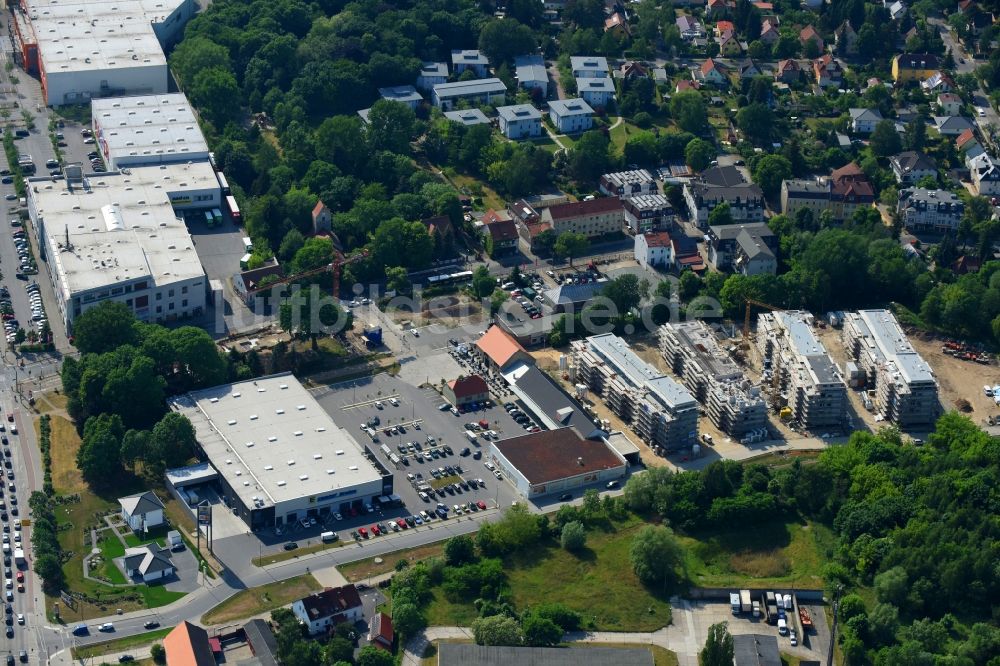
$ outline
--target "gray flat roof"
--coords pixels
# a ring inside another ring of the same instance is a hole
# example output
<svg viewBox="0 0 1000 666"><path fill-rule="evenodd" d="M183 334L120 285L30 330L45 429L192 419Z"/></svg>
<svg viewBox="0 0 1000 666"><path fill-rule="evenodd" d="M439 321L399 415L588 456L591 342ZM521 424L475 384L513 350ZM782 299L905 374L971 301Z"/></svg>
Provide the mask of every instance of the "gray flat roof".
<svg viewBox="0 0 1000 666"><path fill-rule="evenodd" d="M382 98L391 101L396 101L405 103L414 101L419 102L423 100L423 98L413 85L409 85L379 88L378 91Z"/></svg>
<svg viewBox="0 0 1000 666"><path fill-rule="evenodd" d="M930 367L914 349L892 313L887 310L861 310L857 313L865 325L877 349L886 360L894 362L903 379L908 383L935 382L933 374Z"/></svg>
<svg viewBox="0 0 1000 666"><path fill-rule="evenodd" d="M488 117L479 109L461 109L463 110L448 111L443 114L449 120L468 126L479 124L487 124L490 122Z"/></svg>
<svg viewBox="0 0 1000 666"><path fill-rule="evenodd" d="M462 81L437 84L434 87L434 92L439 98L487 93L498 93L507 91L506 85L498 78L487 78L468 81Z"/></svg>
<svg viewBox="0 0 1000 666"><path fill-rule="evenodd" d="M283 373L197 391L170 399L171 408L189 417L194 426L199 443L214 466L248 507L252 507L254 496L268 504L275 504L380 480L381 475L365 456L361 446L347 430L339 427L291 373Z"/></svg>
<svg viewBox="0 0 1000 666"><path fill-rule="evenodd" d="M447 63L443 62L423 62L420 74L420 76L433 77L443 77L447 78L449 74Z"/></svg>
<svg viewBox="0 0 1000 666"><path fill-rule="evenodd" d="M607 77L609 70L608 62L605 57L593 56L571 56L571 68L574 73L582 71L603 73L603 76Z"/></svg>
<svg viewBox="0 0 1000 666"><path fill-rule="evenodd" d="M455 65L464 64L487 65L489 64L488 58L478 50L470 49L468 50L452 50L452 63Z"/></svg>
<svg viewBox="0 0 1000 666"><path fill-rule="evenodd" d="M611 79L605 78L576 78L578 92L593 91L605 91L614 92L615 88Z"/></svg>
<svg viewBox="0 0 1000 666"><path fill-rule="evenodd" d="M115 160L153 155L171 156L173 161L207 159L208 146L193 110L185 95L181 93L93 99L91 103L93 118L99 129L98 139L106 143L110 159Z"/></svg>
<svg viewBox="0 0 1000 666"><path fill-rule="evenodd" d="M549 106L550 110L561 116L584 115L593 115L594 110L586 101L581 98L572 98L563 100L553 100L549 102Z"/></svg>
<svg viewBox="0 0 1000 666"><path fill-rule="evenodd" d="M533 106L529 104L517 104L519 105L501 106L496 109L498 116L509 122L522 120L541 119L541 113Z"/></svg>
<svg viewBox="0 0 1000 666"><path fill-rule="evenodd" d="M543 423L547 429L555 429L567 426L574 427L584 437L588 437L599 428L578 402L561 389L554 381L532 363L520 362L504 373L504 377L520 399Z"/></svg>
<svg viewBox="0 0 1000 666"><path fill-rule="evenodd" d="M841 379L840 373L834 362L821 342L816 338L811 327L806 320L807 313L796 311L780 311L772 313L775 318L780 321L787 334L792 351L806 361L812 370L818 382L823 383L835 382Z"/></svg>
<svg viewBox="0 0 1000 666"><path fill-rule="evenodd" d="M616 666L653 666L654 660L651 651L645 648L610 648L598 647L576 648L541 648L486 646L442 642L439 647L438 665L443 666L605 666L612 663Z"/></svg>
<svg viewBox="0 0 1000 666"><path fill-rule="evenodd" d="M733 636L734 646L734 660L735 666L781 666L781 662L777 638L772 635L747 634Z"/></svg>
<svg viewBox="0 0 1000 666"><path fill-rule="evenodd" d="M195 485L205 483L213 480L217 478L218 474L214 468L207 461L184 467L171 469L166 471L166 478L173 486L178 488L190 485Z"/></svg>
<svg viewBox="0 0 1000 666"><path fill-rule="evenodd" d="M590 350L601 357L635 388L645 387L658 398L661 403L674 410L696 406L695 398L680 384L637 356L626 341L611 333L587 337L585 341Z"/></svg>
<svg viewBox="0 0 1000 666"><path fill-rule="evenodd" d="M532 81L543 81L547 82L548 78L543 58L539 55L531 55L529 56L520 56L515 59L515 75L519 82Z"/></svg>

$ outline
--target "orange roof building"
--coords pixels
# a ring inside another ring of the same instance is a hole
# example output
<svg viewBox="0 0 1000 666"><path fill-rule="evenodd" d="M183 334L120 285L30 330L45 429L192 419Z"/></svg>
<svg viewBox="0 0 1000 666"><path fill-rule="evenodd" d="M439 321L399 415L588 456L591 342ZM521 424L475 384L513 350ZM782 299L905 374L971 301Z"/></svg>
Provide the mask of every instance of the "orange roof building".
<svg viewBox="0 0 1000 666"><path fill-rule="evenodd" d="M531 361L531 357L515 339L499 327L494 325L476 342L476 346L479 351L489 362L494 368L501 371L517 360Z"/></svg>
<svg viewBox="0 0 1000 666"><path fill-rule="evenodd" d="M184 621L173 629L163 640L163 644L166 654L167 666L215 666L216 662L205 630L188 622Z"/></svg>

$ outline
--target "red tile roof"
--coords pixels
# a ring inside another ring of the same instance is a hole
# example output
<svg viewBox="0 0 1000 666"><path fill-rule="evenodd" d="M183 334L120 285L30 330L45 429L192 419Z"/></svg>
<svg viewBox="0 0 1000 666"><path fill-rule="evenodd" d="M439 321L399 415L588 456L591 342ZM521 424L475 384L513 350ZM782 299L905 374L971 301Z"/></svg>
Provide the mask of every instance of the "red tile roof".
<svg viewBox="0 0 1000 666"><path fill-rule="evenodd" d="M671 238L668 232L649 232L644 234L645 240L648 247L669 247L671 244Z"/></svg>
<svg viewBox="0 0 1000 666"><path fill-rule="evenodd" d="M735 26L733 22L726 20L721 20L716 23L716 30L717 34L721 35L727 32L735 32Z"/></svg>
<svg viewBox="0 0 1000 666"><path fill-rule="evenodd" d="M516 224L512 219L495 219L485 224L488 231L494 242L510 241L518 239L518 234Z"/></svg>
<svg viewBox="0 0 1000 666"><path fill-rule="evenodd" d="M390 649L392 645L394 637L394 631L392 621L390 617L384 613L380 612L373 617L369 636L372 644L383 648Z"/></svg>
<svg viewBox="0 0 1000 666"><path fill-rule="evenodd" d="M323 210L326 206L320 199L315 205L312 214L314 218L318 216Z"/></svg>
<svg viewBox="0 0 1000 666"><path fill-rule="evenodd" d="M328 588L321 592L312 594L301 600L307 616L313 621L336 616L344 613L354 608L360 607L362 603L359 593L354 585L347 585L337 588Z"/></svg>
<svg viewBox="0 0 1000 666"><path fill-rule="evenodd" d="M164 637L163 642L168 666L215 666L216 663L206 630L185 621L178 625Z"/></svg>
<svg viewBox="0 0 1000 666"><path fill-rule="evenodd" d="M456 398L461 399L472 396L482 395L489 392L489 387L485 380L477 375L465 376L448 382L448 386L455 394Z"/></svg>
<svg viewBox="0 0 1000 666"><path fill-rule="evenodd" d="M713 58L709 58L703 62L700 69L702 74L706 75L713 70L719 70L719 67Z"/></svg>
<svg viewBox="0 0 1000 666"><path fill-rule="evenodd" d="M586 215L594 215L619 210L623 208L621 201L616 197L607 197L605 198L598 198L588 201L583 201L557 205L547 209L550 213L552 220L575 218Z"/></svg>
<svg viewBox="0 0 1000 666"><path fill-rule="evenodd" d="M499 327L494 325L481 337L476 342L476 346L498 366L502 368L518 353L525 353L524 348L512 337Z"/></svg>
<svg viewBox="0 0 1000 666"><path fill-rule="evenodd" d="M495 442L493 447L505 458L532 484L543 484L587 473L593 473L625 465L603 440L584 439L573 427L564 427L554 430L542 431Z"/></svg>
<svg viewBox="0 0 1000 666"><path fill-rule="evenodd" d="M832 171L831 176L832 180L837 181L847 178L865 178L865 174L855 162L851 162L843 167Z"/></svg>
<svg viewBox="0 0 1000 666"><path fill-rule="evenodd" d="M680 92L686 90L698 90L702 87L699 82L686 79L681 79L683 80L678 81L675 87L676 92Z"/></svg>
<svg viewBox="0 0 1000 666"><path fill-rule="evenodd" d="M971 129L966 129L960 134L956 140L956 147L961 149L967 144L971 141L976 139L974 131Z"/></svg>
<svg viewBox="0 0 1000 666"><path fill-rule="evenodd" d="M812 25L808 25L800 31L799 36L800 41L804 43L811 39L815 39L818 45L822 45L823 43L822 39Z"/></svg>

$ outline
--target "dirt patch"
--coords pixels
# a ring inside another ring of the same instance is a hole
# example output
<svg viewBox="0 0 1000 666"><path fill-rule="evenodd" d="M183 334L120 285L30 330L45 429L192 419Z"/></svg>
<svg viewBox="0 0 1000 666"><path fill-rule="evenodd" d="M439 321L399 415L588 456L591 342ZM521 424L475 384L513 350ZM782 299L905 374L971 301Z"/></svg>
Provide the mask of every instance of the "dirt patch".
<svg viewBox="0 0 1000 666"><path fill-rule="evenodd" d="M54 414L51 419L51 448L53 485L63 494L71 494L88 492L88 488L77 467L76 458L81 442L80 438L73 424L67 419Z"/></svg>
<svg viewBox="0 0 1000 666"><path fill-rule="evenodd" d="M920 335L910 334L910 340L914 347L930 365L939 383L941 403L946 410L956 408L956 401L964 399L972 406L972 412L968 415L982 426L988 416L999 417L1000 411L992 397L986 396L983 391L983 386L993 386L1000 383L1000 369L996 364L984 365L971 361L957 359L941 352L942 341L926 334Z"/></svg>

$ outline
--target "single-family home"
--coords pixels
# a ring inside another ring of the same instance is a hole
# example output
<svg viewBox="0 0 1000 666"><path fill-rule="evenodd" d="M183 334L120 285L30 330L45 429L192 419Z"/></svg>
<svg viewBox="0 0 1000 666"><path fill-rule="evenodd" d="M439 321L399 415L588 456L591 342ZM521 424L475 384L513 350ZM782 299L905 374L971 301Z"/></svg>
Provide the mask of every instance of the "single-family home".
<svg viewBox="0 0 1000 666"><path fill-rule="evenodd" d="M429 93L433 90L434 86L440 84L447 82L449 74L447 62L423 62L415 84L417 88Z"/></svg>
<svg viewBox="0 0 1000 666"><path fill-rule="evenodd" d="M963 116L934 116L933 119L936 129L941 135L950 136L960 136L964 131L975 128L975 124L970 119Z"/></svg>
<svg viewBox="0 0 1000 666"><path fill-rule="evenodd" d="M452 50L452 71L455 76L458 76L467 70L473 71L477 77L482 78L488 76L489 66L489 62L487 57L478 50L470 50Z"/></svg>
<svg viewBox="0 0 1000 666"><path fill-rule="evenodd" d="M971 159L984 152L984 148L973 130L969 129L960 134L956 140L956 150L963 156L963 160L967 162Z"/></svg>
<svg viewBox="0 0 1000 666"><path fill-rule="evenodd" d="M591 56L571 56L571 68L575 79L594 78L608 78L610 75L607 59L603 57Z"/></svg>
<svg viewBox="0 0 1000 666"><path fill-rule="evenodd" d="M613 81L609 78L597 78L589 77L576 79L577 88L577 92L582 99L595 109L607 107L614 99L615 95L615 87Z"/></svg>
<svg viewBox="0 0 1000 666"><path fill-rule="evenodd" d="M921 151L905 151L889 158L890 165L897 182L902 185L906 186L915 184L924 178L929 176L933 178L937 178L937 169L935 161Z"/></svg>
<svg viewBox="0 0 1000 666"><path fill-rule="evenodd" d="M675 20L675 24L680 32L682 40L689 41L694 39L703 38L706 36L704 28L700 22L695 17L687 15L682 15Z"/></svg>
<svg viewBox="0 0 1000 666"><path fill-rule="evenodd" d="M642 194L658 194L658 188L656 180L648 170L644 169L633 170L603 174L599 180L599 191L606 196L625 198Z"/></svg>
<svg viewBox="0 0 1000 666"><path fill-rule="evenodd" d="M889 10L890 18L896 22L906 16L907 12L907 6L900 0L892 0L894 1L887 0L885 4L886 8Z"/></svg>
<svg viewBox="0 0 1000 666"><path fill-rule="evenodd" d="M640 194L627 197L622 200L625 222L632 233L640 234L665 228L673 221L674 217L673 207L665 196L661 194Z"/></svg>
<svg viewBox="0 0 1000 666"><path fill-rule="evenodd" d="M762 20L761 29L761 34L759 38L764 44L773 45L780 37L780 33L778 29L777 19L766 18Z"/></svg>
<svg viewBox="0 0 1000 666"><path fill-rule="evenodd" d="M752 58L748 58L739 63L738 71L740 79L751 79L762 74L761 68L756 64Z"/></svg>
<svg viewBox="0 0 1000 666"><path fill-rule="evenodd" d="M507 89L504 83L500 79L494 78L466 81L460 81L434 85L432 98L434 105L444 111L452 110L460 101L464 101L471 106L500 104L505 100Z"/></svg>
<svg viewBox="0 0 1000 666"><path fill-rule="evenodd" d="M473 374L468 376L461 376L445 384L442 388L442 395L448 403L460 409L472 403L481 403L489 398L489 387L486 381L478 375Z"/></svg>
<svg viewBox="0 0 1000 666"><path fill-rule="evenodd" d="M802 69L798 62L794 59L787 59L779 61L774 74L775 80L790 84L800 80L802 73Z"/></svg>
<svg viewBox="0 0 1000 666"><path fill-rule="evenodd" d="M542 100L547 96L548 76L542 55L525 55L515 58L515 77L518 83L518 87L528 91L539 90Z"/></svg>
<svg viewBox="0 0 1000 666"><path fill-rule="evenodd" d="M835 41L835 47L838 54L846 56L852 56L857 54L857 46L858 36L851 23L850 20L844 20L834 33Z"/></svg>
<svg viewBox="0 0 1000 666"><path fill-rule="evenodd" d="M135 532L147 531L165 524L164 515L164 505L152 491L147 491L137 494L119 498L118 500L121 507L121 516L128 526Z"/></svg>
<svg viewBox="0 0 1000 666"><path fill-rule="evenodd" d="M721 20L716 22L714 29L714 35L717 39L720 38L727 33L735 33L736 29L734 23L728 20Z"/></svg>
<svg viewBox="0 0 1000 666"><path fill-rule="evenodd" d="M726 32L717 40L719 44L719 51L723 56L734 57L741 55L744 49L735 32Z"/></svg>
<svg viewBox="0 0 1000 666"><path fill-rule="evenodd" d="M708 228L707 241L707 255L709 263L718 271L733 271L744 275L775 274L777 267L776 255L779 243L778 238L764 222L759 223L712 226Z"/></svg>
<svg viewBox="0 0 1000 666"><path fill-rule="evenodd" d="M624 210L621 200L616 197L600 197L589 201L582 201L551 206L546 208L541 212L540 219L543 224L547 223L556 235L569 231L582 234L590 239L622 231L624 223Z"/></svg>
<svg viewBox="0 0 1000 666"><path fill-rule="evenodd" d="M587 102L579 98L573 98L564 100L553 100L549 102L549 112L550 120L560 134L572 134L582 132L592 128L594 110Z"/></svg>
<svg viewBox="0 0 1000 666"><path fill-rule="evenodd" d="M706 267L705 263L699 251L696 239L690 237L683 233L671 234L671 250L672 268L679 271L690 270L698 274L702 273Z"/></svg>
<svg viewBox="0 0 1000 666"><path fill-rule="evenodd" d="M127 576L133 581L147 584L165 579L174 575L175 569L171 561L169 552L154 542L142 546L126 548L123 558L123 567Z"/></svg>
<svg viewBox="0 0 1000 666"><path fill-rule="evenodd" d="M701 89L701 84L698 80L680 79L676 82L674 90L676 94L684 91L691 90L697 91Z"/></svg>
<svg viewBox="0 0 1000 666"><path fill-rule="evenodd" d="M630 81L643 78L648 78L649 73L646 67L641 62L629 60L623 63L620 69L620 77L626 81Z"/></svg>
<svg viewBox="0 0 1000 666"><path fill-rule="evenodd" d="M619 40L623 40L631 36L631 32L627 20L622 11L615 11L604 20L604 32L609 33Z"/></svg>
<svg viewBox="0 0 1000 666"><path fill-rule="evenodd" d="M645 268L653 267L666 268L670 267L673 263L670 234L664 231L656 232L636 233L634 240L634 259Z"/></svg>
<svg viewBox="0 0 1000 666"><path fill-rule="evenodd" d="M838 61L834 58L832 54L824 54L812 62L815 83L821 87L839 87L842 82L843 76L843 71Z"/></svg>
<svg viewBox="0 0 1000 666"><path fill-rule="evenodd" d="M406 85L404 86L384 87L378 89L379 95L385 100L398 102L406 105L415 111L423 99L414 86Z"/></svg>
<svg viewBox="0 0 1000 666"><path fill-rule="evenodd" d="M922 89L929 94L951 92L955 91L957 87L953 79L947 74L940 71L936 71L929 77L924 80L920 83Z"/></svg>
<svg viewBox="0 0 1000 666"><path fill-rule="evenodd" d="M925 53L908 53L895 55L892 60L892 77L898 83L903 83L911 81L923 81L931 76L940 69L940 60L937 55Z"/></svg>
<svg viewBox="0 0 1000 666"><path fill-rule="evenodd" d="M721 65L712 58L707 58L698 69L693 70L693 78L699 82L712 84L718 86L724 86L728 83L728 79Z"/></svg>
<svg viewBox="0 0 1000 666"><path fill-rule="evenodd" d="M853 133L864 135L871 134L883 119L879 109L854 108L849 109L850 119L850 128Z"/></svg>
<svg viewBox="0 0 1000 666"><path fill-rule="evenodd" d="M951 92L943 92L937 95L936 102L942 116L956 116L960 114L962 105L962 99L958 94Z"/></svg>
<svg viewBox="0 0 1000 666"><path fill-rule="evenodd" d="M163 645L167 664L171 666L175 664L186 666L216 666L216 658L206 630L185 620L180 623L163 638Z"/></svg>
<svg viewBox="0 0 1000 666"><path fill-rule="evenodd" d="M811 24L800 30L799 35L799 40L802 47L805 49L810 41L814 42L819 52L822 52L825 48L825 44L822 38Z"/></svg>
<svg viewBox="0 0 1000 666"><path fill-rule="evenodd" d="M940 232L956 231L964 213L964 202L954 193L946 190L913 188L899 191L897 210L904 227L910 231L930 230Z"/></svg>
<svg viewBox="0 0 1000 666"><path fill-rule="evenodd" d="M310 635L317 635L328 631L337 624L358 622L362 617L363 607L359 593L352 583L341 587L325 589L293 602L291 609L293 613L306 628Z"/></svg>
<svg viewBox="0 0 1000 666"><path fill-rule="evenodd" d="M487 235L487 242L490 256L494 258L516 253L518 244L518 232L516 222L504 211L497 211L490 209L483 217L484 231Z"/></svg>
<svg viewBox="0 0 1000 666"><path fill-rule="evenodd" d="M542 136L541 112L530 104L519 104L515 105L497 107L497 111L500 131L506 138L514 140Z"/></svg>
<svg viewBox="0 0 1000 666"><path fill-rule="evenodd" d="M449 120L467 126L471 126L481 124L489 124L490 121L483 111L477 108L472 109L465 109L450 111L445 111L443 115Z"/></svg>
<svg viewBox="0 0 1000 666"><path fill-rule="evenodd" d="M369 630L368 639L370 644L387 650L391 650L394 640L394 633L393 624L390 616L382 612L378 612L372 619Z"/></svg>
<svg viewBox="0 0 1000 666"><path fill-rule="evenodd" d="M730 3L726 0L707 0L705 10L705 15L706 19L712 18L716 18L728 15L730 11Z"/></svg>
<svg viewBox="0 0 1000 666"><path fill-rule="evenodd" d="M985 152L968 161L972 183L977 195L991 197L1000 195L1000 162Z"/></svg>

